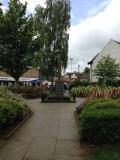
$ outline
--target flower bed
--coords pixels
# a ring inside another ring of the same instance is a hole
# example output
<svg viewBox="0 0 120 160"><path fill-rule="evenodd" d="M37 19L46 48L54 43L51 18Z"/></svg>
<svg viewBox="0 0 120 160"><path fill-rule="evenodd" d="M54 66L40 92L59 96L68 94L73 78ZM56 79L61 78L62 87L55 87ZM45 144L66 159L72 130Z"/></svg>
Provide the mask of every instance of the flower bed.
<svg viewBox="0 0 120 160"><path fill-rule="evenodd" d="M80 87L75 87L70 90L70 94L75 97L86 97L91 93L93 88L90 86L85 87L83 86L78 86Z"/></svg>
<svg viewBox="0 0 120 160"><path fill-rule="evenodd" d="M92 100L98 98L111 98L116 99L120 97L120 87L105 87L95 86L97 87L89 86L86 87L82 86L78 86L80 87L75 87L70 90L71 95L74 95L76 97L84 97L88 99L86 100Z"/></svg>

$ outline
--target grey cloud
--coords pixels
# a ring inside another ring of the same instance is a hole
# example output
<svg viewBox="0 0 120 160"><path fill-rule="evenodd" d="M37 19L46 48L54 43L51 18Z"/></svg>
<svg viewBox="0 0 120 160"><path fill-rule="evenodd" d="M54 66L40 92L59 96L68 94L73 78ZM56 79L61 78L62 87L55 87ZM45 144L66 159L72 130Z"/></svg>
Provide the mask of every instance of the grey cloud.
<svg viewBox="0 0 120 160"><path fill-rule="evenodd" d="M74 58L73 65L76 66L77 66L78 63L81 63L81 72L87 64L88 61L93 58L96 54L102 50L102 49L106 44L109 40L109 39L113 39L120 40L120 9L119 11L120 5L120 1L118 0L111 0L111 1L108 6L104 9L104 11L97 14L96 16L90 17L80 23L76 25L71 26L70 36L69 45L69 57L70 57ZM70 65L69 64L67 70L71 69L70 68Z"/></svg>

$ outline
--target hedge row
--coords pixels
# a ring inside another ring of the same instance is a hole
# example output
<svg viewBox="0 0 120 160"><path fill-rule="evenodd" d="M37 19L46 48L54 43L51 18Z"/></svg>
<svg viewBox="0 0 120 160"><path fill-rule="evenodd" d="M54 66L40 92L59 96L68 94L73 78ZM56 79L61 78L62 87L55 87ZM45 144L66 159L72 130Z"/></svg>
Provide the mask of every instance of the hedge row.
<svg viewBox="0 0 120 160"><path fill-rule="evenodd" d="M108 99L110 100L104 99L97 99L92 101L87 104L86 105L81 114L80 126L81 136L81 140L87 142L101 143L106 142L115 142L120 140L120 100L116 100Z"/></svg>
<svg viewBox="0 0 120 160"><path fill-rule="evenodd" d="M0 87L0 132L2 132L4 128L5 129L11 126L19 121L20 121L27 115L30 110L30 109L20 98L16 96L12 93L6 88L4 87Z"/></svg>
<svg viewBox="0 0 120 160"><path fill-rule="evenodd" d="M37 98L41 97L41 95L42 91L40 87L29 87L17 86L14 86L7 88L12 91L14 93L20 94L25 98Z"/></svg>
<svg viewBox="0 0 120 160"><path fill-rule="evenodd" d="M72 87L77 87L82 86L86 87L90 85L90 82L89 81L85 81L75 80L77 81L73 81L70 85L70 89L74 88Z"/></svg>
<svg viewBox="0 0 120 160"><path fill-rule="evenodd" d="M26 105L24 105L21 103L14 100L11 100L0 98L0 129L5 128L8 126L12 125L13 124L18 121L22 120L25 116L27 113L29 109Z"/></svg>
<svg viewBox="0 0 120 160"><path fill-rule="evenodd" d="M22 94L36 93L40 93L41 89L40 91L40 87L30 87L16 86L11 86L13 87L9 87L7 88L13 92L13 93Z"/></svg>

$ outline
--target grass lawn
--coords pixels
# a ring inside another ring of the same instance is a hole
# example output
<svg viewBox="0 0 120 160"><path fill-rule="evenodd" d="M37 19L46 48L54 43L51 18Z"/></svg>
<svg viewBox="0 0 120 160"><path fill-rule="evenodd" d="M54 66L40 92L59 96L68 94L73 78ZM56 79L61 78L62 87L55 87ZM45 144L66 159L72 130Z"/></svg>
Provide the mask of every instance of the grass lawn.
<svg viewBox="0 0 120 160"><path fill-rule="evenodd" d="M113 145L103 146L97 147L96 151L93 155L93 153L89 155L88 156L85 160L120 160L120 144L115 144Z"/></svg>

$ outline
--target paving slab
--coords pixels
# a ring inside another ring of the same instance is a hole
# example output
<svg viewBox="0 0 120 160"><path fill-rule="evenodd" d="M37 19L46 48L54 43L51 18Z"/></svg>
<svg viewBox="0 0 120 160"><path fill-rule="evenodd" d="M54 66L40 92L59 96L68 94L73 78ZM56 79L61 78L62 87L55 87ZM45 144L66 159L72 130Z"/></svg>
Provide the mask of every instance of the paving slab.
<svg viewBox="0 0 120 160"><path fill-rule="evenodd" d="M84 159L80 158L80 156L71 156L61 155L57 155L56 157L55 155L55 160L82 160Z"/></svg>
<svg viewBox="0 0 120 160"><path fill-rule="evenodd" d="M61 114L60 125L61 126L75 126L76 128L76 124L74 116L74 112L65 112Z"/></svg>
<svg viewBox="0 0 120 160"><path fill-rule="evenodd" d="M59 127L58 140L78 140L79 138L78 131L76 127L74 126L61 126Z"/></svg>
<svg viewBox="0 0 120 160"><path fill-rule="evenodd" d="M59 140L57 141L56 150L56 155L60 155L71 156L80 156L80 145L78 141L72 140Z"/></svg>
<svg viewBox="0 0 120 160"><path fill-rule="evenodd" d="M0 160L22 160L27 148L29 144L25 142L14 141L13 138L5 145L7 146L4 146L4 147L0 149Z"/></svg>
<svg viewBox="0 0 120 160"><path fill-rule="evenodd" d="M0 149L0 160L83 160L81 156L80 148L79 137L76 124L74 115L75 105L74 103L49 103L41 103L41 99L36 99L34 100L28 100L26 101L33 111L34 113L32 117L18 130L2 149Z"/></svg>
<svg viewBox="0 0 120 160"><path fill-rule="evenodd" d="M39 138L41 137L36 137L32 142L30 147L24 158L25 160L31 158L34 160L34 159L38 159L39 158L41 160L41 159L44 160L52 159L53 160L54 158L55 148L56 142L56 138L49 138L43 137Z"/></svg>

